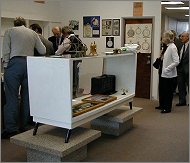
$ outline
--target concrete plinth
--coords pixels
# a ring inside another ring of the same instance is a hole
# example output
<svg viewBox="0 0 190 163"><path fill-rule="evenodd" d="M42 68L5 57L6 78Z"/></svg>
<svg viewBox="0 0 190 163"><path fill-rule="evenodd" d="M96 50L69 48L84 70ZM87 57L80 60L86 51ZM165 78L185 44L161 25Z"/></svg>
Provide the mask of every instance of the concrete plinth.
<svg viewBox="0 0 190 163"><path fill-rule="evenodd" d="M85 128L81 128L81 127L73 129L72 132L70 139L68 143L65 143L65 138L66 130L62 128L55 127L53 126L43 125L38 128L37 136L33 136L33 130L30 130L26 132L11 137L10 141L15 144L25 147L27 151L27 161L30 162L66 162L81 161L87 157L87 144L101 136L101 132L99 131L94 130Z"/></svg>
<svg viewBox="0 0 190 163"><path fill-rule="evenodd" d="M133 116L138 112L142 110L142 108L135 107L134 106L132 110L127 106L121 106L121 107L111 112L91 121L91 128L101 131L102 133L111 135L118 136L125 132L133 127Z"/></svg>

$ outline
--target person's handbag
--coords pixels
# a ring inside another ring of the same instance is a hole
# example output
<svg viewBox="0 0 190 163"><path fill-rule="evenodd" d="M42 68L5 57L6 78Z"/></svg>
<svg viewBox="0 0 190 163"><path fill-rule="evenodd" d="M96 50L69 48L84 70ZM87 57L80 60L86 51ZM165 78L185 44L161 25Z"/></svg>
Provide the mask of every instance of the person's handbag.
<svg viewBox="0 0 190 163"><path fill-rule="evenodd" d="M161 58L157 58L153 64L154 68L159 69L161 64Z"/></svg>

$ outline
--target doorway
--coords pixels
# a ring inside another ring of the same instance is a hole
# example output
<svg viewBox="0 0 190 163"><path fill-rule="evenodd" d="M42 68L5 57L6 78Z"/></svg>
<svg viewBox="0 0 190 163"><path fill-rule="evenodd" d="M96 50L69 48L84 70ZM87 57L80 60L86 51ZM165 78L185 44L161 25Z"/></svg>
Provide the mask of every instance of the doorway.
<svg viewBox="0 0 190 163"><path fill-rule="evenodd" d="M135 43L139 45L137 49L137 65L136 80L136 84L135 97L144 98L150 99L151 78L151 64L152 48L153 34L152 36L153 26L153 22L152 18L125 18L124 21L124 26L125 32L124 36L125 44L128 43Z"/></svg>

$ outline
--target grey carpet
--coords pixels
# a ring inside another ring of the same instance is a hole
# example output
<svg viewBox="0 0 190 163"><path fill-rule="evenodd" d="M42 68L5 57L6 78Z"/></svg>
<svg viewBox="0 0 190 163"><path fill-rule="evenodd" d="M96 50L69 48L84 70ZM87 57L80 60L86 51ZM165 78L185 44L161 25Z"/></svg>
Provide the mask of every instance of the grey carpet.
<svg viewBox="0 0 190 163"><path fill-rule="evenodd" d="M88 157L83 161L90 162L189 162L189 109L187 106L179 107L174 106L178 102L177 97L175 97L173 103L173 109L171 113L165 114L161 114L159 110L154 109L158 102L156 101L152 101L147 99L135 98L133 104L135 106L143 108L143 111L138 114L134 117L134 127L130 130L118 137L110 136L102 134L102 136L98 139L88 145ZM26 162L26 153L25 149L19 146L10 143L9 140L1 140L1 161L6 162ZM89 127L89 123L84 125L85 127Z"/></svg>

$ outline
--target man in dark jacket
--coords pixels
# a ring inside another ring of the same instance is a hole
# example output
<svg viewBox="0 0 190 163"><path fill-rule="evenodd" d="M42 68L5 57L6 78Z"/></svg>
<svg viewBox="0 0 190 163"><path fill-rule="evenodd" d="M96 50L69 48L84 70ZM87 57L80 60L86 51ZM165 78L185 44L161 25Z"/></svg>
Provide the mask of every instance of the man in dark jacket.
<svg viewBox="0 0 190 163"><path fill-rule="evenodd" d="M175 105L178 106L185 106L186 104L187 87L189 91L189 33L187 32L183 32L181 35L181 40L183 44L183 45L180 52L180 62L178 66L177 67L178 79L177 77L178 82L179 98L179 103Z"/></svg>
<svg viewBox="0 0 190 163"><path fill-rule="evenodd" d="M63 43L64 38L62 34L61 29L61 28L57 26L52 28L52 32L54 36L49 37L48 40L52 42L53 43L53 47L55 52L57 51L59 45L61 45L62 41Z"/></svg>
<svg viewBox="0 0 190 163"><path fill-rule="evenodd" d="M53 43L48 40L42 36L42 28L37 24L32 24L31 26L30 24L30 29L34 30L39 36L43 44L44 44L46 48L46 52L45 56L48 56L56 54L54 52ZM34 56L40 56L39 52L35 49L34 54Z"/></svg>

